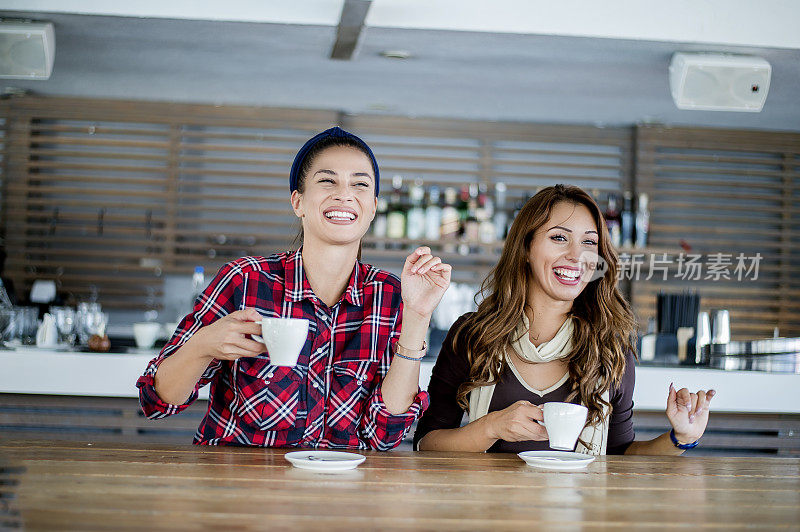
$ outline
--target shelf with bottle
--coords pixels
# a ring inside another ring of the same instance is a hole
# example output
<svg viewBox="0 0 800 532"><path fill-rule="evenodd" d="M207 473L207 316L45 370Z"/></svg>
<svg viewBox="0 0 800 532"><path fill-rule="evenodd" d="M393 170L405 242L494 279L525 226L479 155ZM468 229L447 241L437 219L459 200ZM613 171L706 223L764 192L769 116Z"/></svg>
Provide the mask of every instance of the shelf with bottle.
<svg viewBox="0 0 800 532"><path fill-rule="evenodd" d="M392 190L388 201L382 197L378 199L378 208L371 232L364 238L364 257L402 259L418 245L427 245L446 262L470 267L472 271L486 271L499 260L507 231L529 194L522 196L512 207L507 200L508 187L502 182L495 182L491 191L488 184L475 182L454 186L437 182L426 187L421 178L416 178L404 187L404 177L396 175L392 178ZM620 255L677 254L681 249L654 248L646 246L649 227L649 214L646 194L640 194L637 199L637 212L633 210L633 193L624 192L622 210L618 206L618 194L610 192L604 213L613 245ZM600 193L596 188L592 194L598 201ZM640 267L647 268L647 260Z"/></svg>
<svg viewBox="0 0 800 532"><path fill-rule="evenodd" d="M403 188L403 178L399 175L392 178L392 191L388 200L379 197L371 234L376 239L376 247L380 249L402 249L407 242L403 240L441 242L445 252L467 255L481 252L480 244L494 244L504 238L508 228L509 215L505 202L506 185L499 183L494 185L495 198L489 195L488 185L481 183L465 184L459 187L436 184L429 185L426 189L421 178L416 178L405 192Z"/></svg>
<svg viewBox="0 0 800 532"><path fill-rule="evenodd" d="M647 248L650 226L650 215L648 203L648 196L645 192L639 194L636 203L636 209L634 210L633 192L626 190L623 194L622 210L619 209L618 194L610 191L607 196L606 205L603 213L612 243L617 249L623 250ZM596 201L600 202L599 193L595 190L593 194Z"/></svg>

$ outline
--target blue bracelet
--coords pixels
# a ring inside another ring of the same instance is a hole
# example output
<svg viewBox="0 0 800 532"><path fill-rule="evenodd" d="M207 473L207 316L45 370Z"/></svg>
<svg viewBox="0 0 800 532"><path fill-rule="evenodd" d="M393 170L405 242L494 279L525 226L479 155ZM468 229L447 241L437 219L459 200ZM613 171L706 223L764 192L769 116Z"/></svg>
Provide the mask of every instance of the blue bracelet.
<svg viewBox="0 0 800 532"><path fill-rule="evenodd" d="M681 444L677 439L674 432L672 428L669 434L672 442L674 446L680 449L684 450L691 449L697 446L699 442L699 439L692 443L686 444Z"/></svg>
<svg viewBox="0 0 800 532"><path fill-rule="evenodd" d="M425 355L421 356L423 357L416 358L405 356L399 353L395 352L394 355L395 356L408 360L414 361L418 361L418 362L425 358Z"/></svg>

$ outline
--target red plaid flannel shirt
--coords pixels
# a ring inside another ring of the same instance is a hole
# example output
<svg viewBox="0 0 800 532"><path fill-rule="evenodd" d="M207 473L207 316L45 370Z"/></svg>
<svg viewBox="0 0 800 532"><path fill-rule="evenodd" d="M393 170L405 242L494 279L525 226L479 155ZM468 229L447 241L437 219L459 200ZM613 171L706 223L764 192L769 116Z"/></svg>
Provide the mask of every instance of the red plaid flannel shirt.
<svg viewBox="0 0 800 532"><path fill-rule="evenodd" d="M301 254L299 250L267 257L245 257L224 265L195 303L194 311L182 320L174 335L137 381L142 409L149 419L157 419L182 411L196 399L200 387L210 383L209 408L196 433L194 444L342 448L389 450L398 445L429 404L427 393L420 391L406 413L391 415L383 402L380 385L389 368L392 357L391 345L400 335L402 304L399 279L388 272L357 262L341 301L329 308L315 296L303 271ZM161 400L154 389L154 376L159 364L179 348L200 328L234 311L254 306L263 316L305 318L310 320L308 338L295 367L271 366L267 354L235 361L215 360L208 366L185 405L173 405Z"/></svg>

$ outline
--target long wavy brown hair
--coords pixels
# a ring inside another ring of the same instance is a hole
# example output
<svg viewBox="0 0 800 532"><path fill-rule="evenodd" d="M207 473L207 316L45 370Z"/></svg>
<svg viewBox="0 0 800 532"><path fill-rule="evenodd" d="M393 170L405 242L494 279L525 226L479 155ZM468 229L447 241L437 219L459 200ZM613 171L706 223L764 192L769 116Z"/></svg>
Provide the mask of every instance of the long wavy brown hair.
<svg viewBox="0 0 800 532"><path fill-rule="evenodd" d="M497 383L508 365L506 355L516 337L515 331L522 318L533 273L528 263L528 255L535 233L547 223L555 206L563 202L588 207L598 229L598 253L608 268L600 279L590 282L574 301L570 313L574 321L573 350L566 360L572 387L566 401L577 399L589 409L587 424L595 424L601 420L604 406L611 406L600 397L612 385L618 385L624 372L626 352L634 352L635 318L628 303L619 291L617 277L619 265L618 256L611 244L602 212L591 196L576 186L555 185L544 189L528 200L516 217L510 229L499 261L482 283L480 293L483 297L476 312L466 317L453 336L453 348L465 350L471 367L468 381L460 386L457 394L458 404L466 411L469 407L469 393L475 388Z"/></svg>

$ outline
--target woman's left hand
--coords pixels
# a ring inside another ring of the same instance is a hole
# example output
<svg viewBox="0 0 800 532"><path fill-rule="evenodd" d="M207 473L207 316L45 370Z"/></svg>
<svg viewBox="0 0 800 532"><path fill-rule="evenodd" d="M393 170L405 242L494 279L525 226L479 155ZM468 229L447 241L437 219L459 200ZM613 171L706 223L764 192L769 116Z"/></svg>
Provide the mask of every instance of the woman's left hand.
<svg viewBox="0 0 800 532"><path fill-rule="evenodd" d="M430 317L449 286L452 267L442 262L440 258L432 255L429 247L423 246L418 248L406 259L401 276L401 288L404 307L424 317Z"/></svg>
<svg viewBox="0 0 800 532"><path fill-rule="evenodd" d="M683 443L690 443L696 441L703 435L708 421L709 411L709 404L715 393L714 389L707 391L701 390L696 393L692 393L686 388L676 391L671 383L668 398L666 412L668 418L674 430L676 438Z"/></svg>

